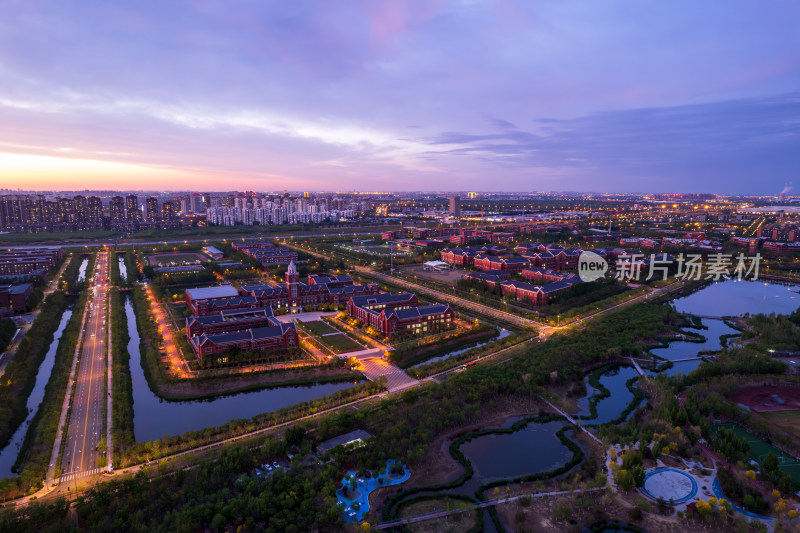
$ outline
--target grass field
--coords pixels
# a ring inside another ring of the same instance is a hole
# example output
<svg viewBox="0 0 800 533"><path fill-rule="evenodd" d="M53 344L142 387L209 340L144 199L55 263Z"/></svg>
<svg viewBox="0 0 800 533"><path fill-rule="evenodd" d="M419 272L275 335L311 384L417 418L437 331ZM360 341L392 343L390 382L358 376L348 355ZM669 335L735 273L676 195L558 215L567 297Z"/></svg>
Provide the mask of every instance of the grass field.
<svg viewBox="0 0 800 533"><path fill-rule="evenodd" d="M760 415L767 420L773 425L785 431L800 440L800 410L787 410L785 411L773 411L760 413Z"/></svg>
<svg viewBox="0 0 800 533"><path fill-rule="evenodd" d="M150 264L156 266L163 265L187 263L193 263L199 260L204 262L208 262L208 258L202 254L193 252L188 252L184 253L171 253L157 254L149 256L148 260Z"/></svg>
<svg viewBox="0 0 800 533"><path fill-rule="evenodd" d="M310 321L308 322L302 322L303 326L313 334L316 336L330 334L339 332L328 324L322 321Z"/></svg>
<svg viewBox="0 0 800 533"><path fill-rule="evenodd" d="M317 336L316 338L323 343L333 349L338 353L344 353L354 351L359 351L364 349L364 347L360 345L345 335L340 333L340 334Z"/></svg>

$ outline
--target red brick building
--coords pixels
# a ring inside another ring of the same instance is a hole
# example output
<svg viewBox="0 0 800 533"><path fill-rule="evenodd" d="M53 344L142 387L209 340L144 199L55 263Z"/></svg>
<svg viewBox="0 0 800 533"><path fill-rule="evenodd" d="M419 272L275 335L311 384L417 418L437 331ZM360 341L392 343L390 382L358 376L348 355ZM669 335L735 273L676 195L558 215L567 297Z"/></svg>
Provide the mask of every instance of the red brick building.
<svg viewBox="0 0 800 533"><path fill-rule="evenodd" d="M63 256L61 248L55 247L47 247L45 248L15 249L9 249L0 251L0 276L28 276L41 277L58 263Z"/></svg>
<svg viewBox="0 0 800 533"><path fill-rule="evenodd" d="M377 313L385 309L403 309L418 306L419 302L415 294L411 293L403 293L393 294L386 293L366 296L357 296L351 297L347 304L347 309L348 315L357 319L367 325L371 325L377 328L377 323L370 323L372 314Z"/></svg>
<svg viewBox="0 0 800 533"><path fill-rule="evenodd" d="M348 314L361 321L364 325L374 327L383 335L388 337L400 334L419 335L453 328L454 313L448 304L438 304L419 306L416 295L407 292L399 294L383 294L372 296L353 297L348 304Z"/></svg>
<svg viewBox="0 0 800 533"><path fill-rule="evenodd" d="M521 274L524 279L536 282L553 283L563 281L567 281L573 283L581 282L579 275L572 273L566 273L540 267L532 267L522 270Z"/></svg>
<svg viewBox="0 0 800 533"><path fill-rule="evenodd" d="M217 314L204 316L194 316L186 319L186 332L189 339L196 336L236 332L249 329L274 325L273 312L268 306L250 309L240 309L224 310Z"/></svg>
<svg viewBox="0 0 800 533"><path fill-rule="evenodd" d="M387 241L395 240L401 238L405 236L405 230L389 230L387 231L382 231L381 236L382 240Z"/></svg>
<svg viewBox="0 0 800 533"><path fill-rule="evenodd" d="M298 336L294 325L281 323L276 321L276 325L249 329L230 333L206 334L189 338L190 343L197 358L201 360L205 357L219 355L230 349L236 348L244 352L260 351L266 353L281 353L286 351L290 348L298 346Z"/></svg>
<svg viewBox="0 0 800 533"><path fill-rule="evenodd" d="M489 237L489 241L496 244L506 244L514 242L514 233L508 232L493 232Z"/></svg>
<svg viewBox="0 0 800 533"><path fill-rule="evenodd" d="M501 289L503 296L507 296L519 301L525 302L537 306L547 305L555 295L565 290L570 288L572 284L564 281L552 283L545 285L534 285L524 282L512 281L501 284Z"/></svg>
<svg viewBox="0 0 800 533"><path fill-rule="evenodd" d="M526 267L530 265L530 261L526 257L517 256L506 258L482 255L475 257L473 263L476 268L483 271L500 270L513 274L520 273Z"/></svg>
<svg viewBox="0 0 800 533"><path fill-rule="evenodd" d="M27 301L33 292L33 286L29 283L23 283L12 285L0 285L0 314L23 313L28 311Z"/></svg>
<svg viewBox="0 0 800 533"><path fill-rule="evenodd" d="M464 274L463 278L469 280L481 282L485 283L488 289L492 290L500 283L511 280L511 274L501 270L490 270L492 271L474 272L468 272Z"/></svg>

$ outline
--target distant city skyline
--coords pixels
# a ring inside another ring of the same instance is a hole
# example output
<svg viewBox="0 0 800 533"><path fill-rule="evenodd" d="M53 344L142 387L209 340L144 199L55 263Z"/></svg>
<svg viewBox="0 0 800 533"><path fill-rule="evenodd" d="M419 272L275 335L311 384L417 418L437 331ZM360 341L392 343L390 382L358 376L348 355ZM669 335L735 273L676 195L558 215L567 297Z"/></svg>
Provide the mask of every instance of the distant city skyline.
<svg viewBox="0 0 800 533"><path fill-rule="evenodd" d="M792 194L800 158L800 4L789 1L706 4L684 0L663 4L628 1L560 2L417 1L384 3L363 1L230 4L35 2L5 5L0 30L0 187L25 190L280 191L488 191L704 192L765 195Z"/></svg>

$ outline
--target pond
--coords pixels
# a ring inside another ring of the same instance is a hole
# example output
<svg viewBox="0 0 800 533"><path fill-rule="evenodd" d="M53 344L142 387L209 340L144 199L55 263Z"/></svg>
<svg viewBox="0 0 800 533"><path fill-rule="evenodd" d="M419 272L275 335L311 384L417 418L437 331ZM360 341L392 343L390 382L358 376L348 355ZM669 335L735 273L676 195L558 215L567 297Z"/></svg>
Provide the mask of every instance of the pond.
<svg viewBox="0 0 800 533"><path fill-rule="evenodd" d="M0 478L14 475L11 469L16 460L20 448L23 442L30 423L44 397L45 389L55 362L55 356L60 339L68 321L72 315L72 311L67 309L62 316L57 329L43 361L39 368L34 386L27 401L28 416L12 436L11 440L0 452Z"/></svg>
<svg viewBox="0 0 800 533"><path fill-rule="evenodd" d="M128 323L130 363L134 404L134 430L137 441L145 441L221 425L233 419L244 419L322 397L355 386L353 381L292 387L283 387L238 393L219 397L210 400L168 401L161 398L151 391L144 374L139 347L140 339L136 325L136 318L130 298L126 298L125 311Z"/></svg>
<svg viewBox="0 0 800 533"><path fill-rule="evenodd" d="M677 340L669 342L669 347L650 349L651 354L664 359L671 360L683 359L697 356L699 352L707 350L717 351L721 349L720 336L740 333L735 329L730 327L721 320L707 319L702 319L702 323L709 329L688 329L686 330L698 333L707 339L701 343ZM664 372L671 377L679 372L687 374L699 366L702 360L698 359L691 361L683 361L676 363Z"/></svg>
<svg viewBox="0 0 800 533"><path fill-rule="evenodd" d="M566 423L562 420L543 423L530 423L522 429L512 433L490 434L478 437L463 444L461 450L471 462L475 471L473 478L463 486L471 496L480 485L491 481L514 478L526 474L533 474L552 470L568 462L572 457L572 452L563 445L556 434Z"/></svg>
<svg viewBox="0 0 800 533"><path fill-rule="evenodd" d="M740 316L746 313L754 314L763 313L789 314L800 307L800 286L774 282L729 280L714 283L688 296L675 300L674 305L677 311L691 314L720 317L725 316Z"/></svg>
<svg viewBox="0 0 800 533"><path fill-rule="evenodd" d="M586 424L595 425L604 424L619 418L620 414L625 410L634 398L633 393L627 388L627 381L634 377L638 377L637 371L632 367L625 366L607 371L600 376L599 381L602 386L609 390L610 395L599 400L596 405L597 416L588 420ZM591 399L600 392L589 384L587 376L587 395L578 400L578 406L581 410L575 415L579 417L591 417L590 405Z"/></svg>
<svg viewBox="0 0 800 533"><path fill-rule="evenodd" d="M86 273L89 261L88 258L84 258L79 268L79 272L77 280L78 282L82 282L86 280Z"/></svg>

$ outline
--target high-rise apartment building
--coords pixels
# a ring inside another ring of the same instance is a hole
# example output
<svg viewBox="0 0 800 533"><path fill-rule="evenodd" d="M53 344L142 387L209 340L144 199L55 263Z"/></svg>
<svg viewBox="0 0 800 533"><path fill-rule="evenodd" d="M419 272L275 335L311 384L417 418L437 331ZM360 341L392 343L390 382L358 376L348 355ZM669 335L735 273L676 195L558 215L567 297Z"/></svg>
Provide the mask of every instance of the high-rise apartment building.
<svg viewBox="0 0 800 533"><path fill-rule="evenodd" d="M161 217L162 221L167 222L173 221L177 219L177 210L174 202L170 201L166 201L162 203L161 210Z"/></svg>
<svg viewBox="0 0 800 533"><path fill-rule="evenodd" d="M87 200L87 211L86 218L89 223L98 228L103 224L103 208L101 199L96 196L90 196Z"/></svg>
<svg viewBox="0 0 800 533"><path fill-rule="evenodd" d="M190 197L191 199L191 213L196 214L205 213L205 208L203 196L201 193L192 193Z"/></svg>
<svg viewBox="0 0 800 533"><path fill-rule="evenodd" d="M145 204L146 218L147 222L152 223L160 221L160 217L158 199L155 197L148 197Z"/></svg>
<svg viewBox="0 0 800 533"><path fill-rule="evenodd" d="M120 196L113 196L110 202L110 220L112 225L122 223L125 221L125 199Z"/></svg>
<svg viewBox="0 0 800 533"><path fill-rule="evenodd" d="M142 217L141 212L139 208L139 204L138 197L132 194L127 196L125 200L126 214L126 219L131 222L141 222Z"/></svg>
<svg viewBox="0 0 800 533"><path fill-rule="evenodd" d="M451 216L458 217L460 216L460 198L457 196L451 196L449 202L449 213Z"/></svg>

